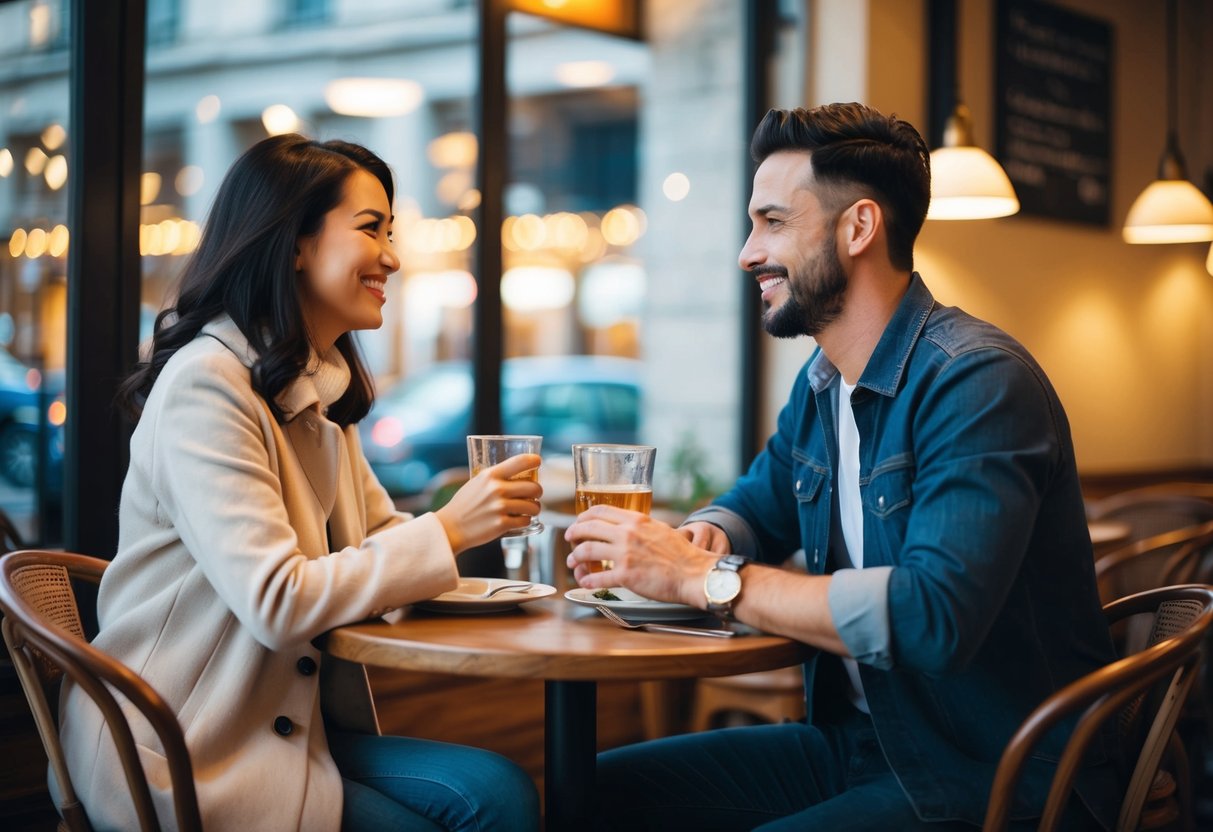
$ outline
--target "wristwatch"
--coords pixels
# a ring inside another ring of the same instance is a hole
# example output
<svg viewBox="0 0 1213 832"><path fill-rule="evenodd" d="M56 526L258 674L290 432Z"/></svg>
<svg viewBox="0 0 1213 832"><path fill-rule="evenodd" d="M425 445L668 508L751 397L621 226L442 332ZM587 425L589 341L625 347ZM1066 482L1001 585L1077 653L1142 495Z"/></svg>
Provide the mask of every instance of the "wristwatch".
<svg viewBox="0 0 1213 832"><path fill-rule="evenodd" d="M747 558L736 554L729 554L721 557L705 578L704 587L708 611L726 619L732 620L732 609L735 601L740 594L742 587L740 569L749 562Z"/></svg>

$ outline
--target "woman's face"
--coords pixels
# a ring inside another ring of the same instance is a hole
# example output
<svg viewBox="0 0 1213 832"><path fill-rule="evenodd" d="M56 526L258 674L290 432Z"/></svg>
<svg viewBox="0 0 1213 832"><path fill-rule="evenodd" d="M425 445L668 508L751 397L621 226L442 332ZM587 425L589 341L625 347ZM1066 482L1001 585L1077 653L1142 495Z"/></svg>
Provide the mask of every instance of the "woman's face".
<svg viewBox="0 0 1213 832"><path fill-rule="evenodd" d="M347 179L342 201L325 215L322 227L315 235L299 238L296 267L304 319L316 350L323 354L344 332L381 327L387 277L401 265L389 239L392 217L386 193L380 182L368 172L358 168Z"/></svg>

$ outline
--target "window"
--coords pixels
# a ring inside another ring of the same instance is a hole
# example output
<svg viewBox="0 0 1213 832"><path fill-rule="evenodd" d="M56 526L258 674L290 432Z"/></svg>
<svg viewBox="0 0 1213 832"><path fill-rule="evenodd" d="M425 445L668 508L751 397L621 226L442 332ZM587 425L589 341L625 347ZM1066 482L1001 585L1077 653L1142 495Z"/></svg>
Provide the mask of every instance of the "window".
<svg viewBox="0 0 1213 832"><path fill-rule="evenodd" d="M287 25L312 25L326 22L329 17L329 0L284 0L285 6L283 20Z"/></svg>
<svg viewBox="0 0 1213 832"><path fill-rule="evenodd" d="M66 273L69 244L67 190L71 185L67 162L70 134L68 118L68 65L61 47L67 44L68 5L60 0L29 0L0 5L0 32L29 32L28 39L0 42L0 164L0 509L8 515L27 543L56 544L61 538L62 481L66 408L63 395L66 336Z"/></svg>

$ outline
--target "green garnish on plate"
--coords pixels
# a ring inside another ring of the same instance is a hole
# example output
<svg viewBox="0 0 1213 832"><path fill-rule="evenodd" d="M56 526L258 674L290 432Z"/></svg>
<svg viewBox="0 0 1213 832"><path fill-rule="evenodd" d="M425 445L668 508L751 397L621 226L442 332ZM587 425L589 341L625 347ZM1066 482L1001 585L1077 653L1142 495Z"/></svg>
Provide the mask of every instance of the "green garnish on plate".
<svg viewBox="0 0 1213 832"><path fill-rule="evenodd" d="M614 601L618 601L622 600L609 589L605 588L593 592L593 597L603 600Z"/></svg>

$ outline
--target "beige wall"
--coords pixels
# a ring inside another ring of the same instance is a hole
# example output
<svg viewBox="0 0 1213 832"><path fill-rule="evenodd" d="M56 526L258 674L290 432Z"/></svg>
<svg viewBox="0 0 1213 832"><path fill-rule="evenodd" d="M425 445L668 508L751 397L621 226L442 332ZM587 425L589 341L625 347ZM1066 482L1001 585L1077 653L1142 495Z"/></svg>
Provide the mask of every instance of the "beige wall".
<svg viewBox="0 0 1213 832"><path fill-rule="evenodd" d="M1133 199L1154 176L1165 135L1165 4L1135 0L1054 0L1059 4L1108 21L1113 28L1112 226L1105 229L1025 217L958 223L928 222L918 242L916 265L941 303L957 305L1006 329L1028 347L1051 377L1069 414L1081 471L1095 473L1213 464L1213 278L1204 267L1209 245L1131 246L1122 242L1119 229ZM856 78L866 79L865 103L909 119L926 133L925 0L815 0L813 51L825 40L833 60L810 60L810 104L853 98ZM1213 10L1200 0L1182 0L1180 141L1193 179L1200 183L1213 165L1213 64L1213 41ZM962 0L962 90L974 116L977 143L993 149L993 0ZM768 342L768 430L810 342ZM842 42L860 69L837 59Z"/></svg>

